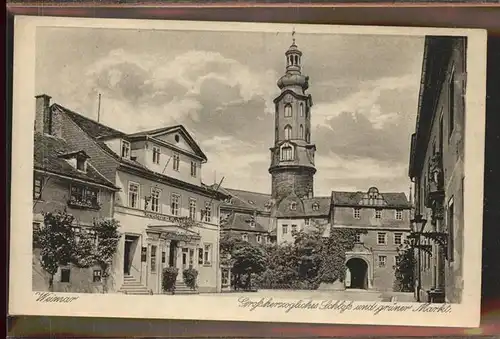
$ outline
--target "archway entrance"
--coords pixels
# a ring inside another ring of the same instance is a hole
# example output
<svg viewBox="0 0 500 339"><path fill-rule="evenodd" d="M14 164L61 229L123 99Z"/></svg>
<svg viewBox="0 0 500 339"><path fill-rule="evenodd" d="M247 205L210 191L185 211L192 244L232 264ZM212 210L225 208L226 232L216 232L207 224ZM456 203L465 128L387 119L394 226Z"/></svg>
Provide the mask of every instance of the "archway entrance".
<svg viewBox="0 0 500 339"><path fill-rule="evenodd" d="M357 258L352 258L347 261L346 265L350 272L350 284L349 288L358 289L368 289L368 267L367 263L363 259Z"/></svg>

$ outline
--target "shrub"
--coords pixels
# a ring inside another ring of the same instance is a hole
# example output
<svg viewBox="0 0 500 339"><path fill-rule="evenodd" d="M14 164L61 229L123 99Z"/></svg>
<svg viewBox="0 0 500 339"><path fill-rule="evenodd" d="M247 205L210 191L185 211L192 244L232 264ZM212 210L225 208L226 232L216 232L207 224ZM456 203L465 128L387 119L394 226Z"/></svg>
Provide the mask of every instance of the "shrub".
<svg viewBox="0 0 500 339"><path fill-rule="evenodd" d="M198 272L196 269L190 268L189 269L185 269L183 272L183 279L186 285L190 288L194 290L197 288L197 280Z"/></svg>
<svg viewBox="0 0 500 339"><path fill-rule="evenodd" d="M172 292L172 294L175 290L175 284L178 273L178 269L173 267L168 267L164 269L163 268L162 277L162 288L164 292Z"/></svg>

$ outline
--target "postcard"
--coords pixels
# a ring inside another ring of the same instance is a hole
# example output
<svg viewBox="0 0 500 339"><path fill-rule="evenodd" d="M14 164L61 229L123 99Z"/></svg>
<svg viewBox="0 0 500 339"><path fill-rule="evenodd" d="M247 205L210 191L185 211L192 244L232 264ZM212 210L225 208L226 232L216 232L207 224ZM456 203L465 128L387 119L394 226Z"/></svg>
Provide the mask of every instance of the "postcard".
<svg viewBox="0 0 500 339"><path fill-rule="evenodd" d="M15 23L13 105L11 244L10 257L10 314L133 318L474 327L479 325L485 117L486 33L482 30L425 28L66 18L19 16Z"/></svg>

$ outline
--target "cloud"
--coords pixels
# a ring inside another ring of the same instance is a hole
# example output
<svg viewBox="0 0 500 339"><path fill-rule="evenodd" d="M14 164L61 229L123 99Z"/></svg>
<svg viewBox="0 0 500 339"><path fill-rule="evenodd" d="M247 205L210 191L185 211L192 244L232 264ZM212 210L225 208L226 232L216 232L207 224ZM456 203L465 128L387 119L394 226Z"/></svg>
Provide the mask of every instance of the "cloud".
<svg viewBox="0 0 500 339"><path fill-rule="evenodd" d="M182 123L193 135L209 158L203 169L204 175L211 183L215 170L219 178L224 175L226 185L249 190L270 191L269 148L274 143L274 98L280 93L275 81L284 73L284 52L291 42L281 35L262 33L174 31L76 30L46 28L37 33L37 92L52 95L54 101L96 119L98 93L102 94L101 107L101 122L126 132L131 132ZM310 76L310 90L314 103L312 110L312 140L317 146L317 162L316 187L319 192L345 188L365 190L367 185L388 189L406 187L406 167L408 155L409 136L414 126L421 64L422 38L359 35L297 34L298 46L303 51L304 73ZM53 49L61 41L69 42Z"/></svg>

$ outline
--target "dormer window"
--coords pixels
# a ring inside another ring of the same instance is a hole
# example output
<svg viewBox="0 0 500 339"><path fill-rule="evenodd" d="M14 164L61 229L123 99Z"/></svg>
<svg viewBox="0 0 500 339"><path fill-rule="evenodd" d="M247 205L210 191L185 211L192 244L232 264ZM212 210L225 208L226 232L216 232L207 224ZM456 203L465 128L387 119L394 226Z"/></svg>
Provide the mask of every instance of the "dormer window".
<svg viewBox="0 0 500 339"><path fill-rule="evenodd" d="M281 160L284 161L290 161L294 160L294 150L292 146L288 144L286 144L281 147Z"/></svg>
<svg viewBox="0 0 500 339"><path fill-rule="evenodd" d="M290 210L295 211L297 207L297 203L295 202L291 202L290 205Z"/></svg>
<svg viewBox="0 0 500 339"><path fill-rule="evenodd" d="M84 172L86 172L86 157L81 156L77 156L76 159L76 166L77 170Z"/></svg>
<svg viewBox="0 0 500 339"><path fill-rule="evenodd" d="M316 201L314 204L313 202L312 209L314 211L318 211L319 209L319 205Z"/></svg>
<svg viewBox="0 0 500 339"><path fill-rule="evenodd" d="M122 146L121 153L121 157L126 158L130 158L130 142L126 141L127 140L122 140Z"/></svg>
<svg viewBox="0 0 500 339"><path fill-rule="evenodd" d="M255 222L256 221L253 220L249 221L249 223L250 227L254 228L255 226Z"/></svg>

